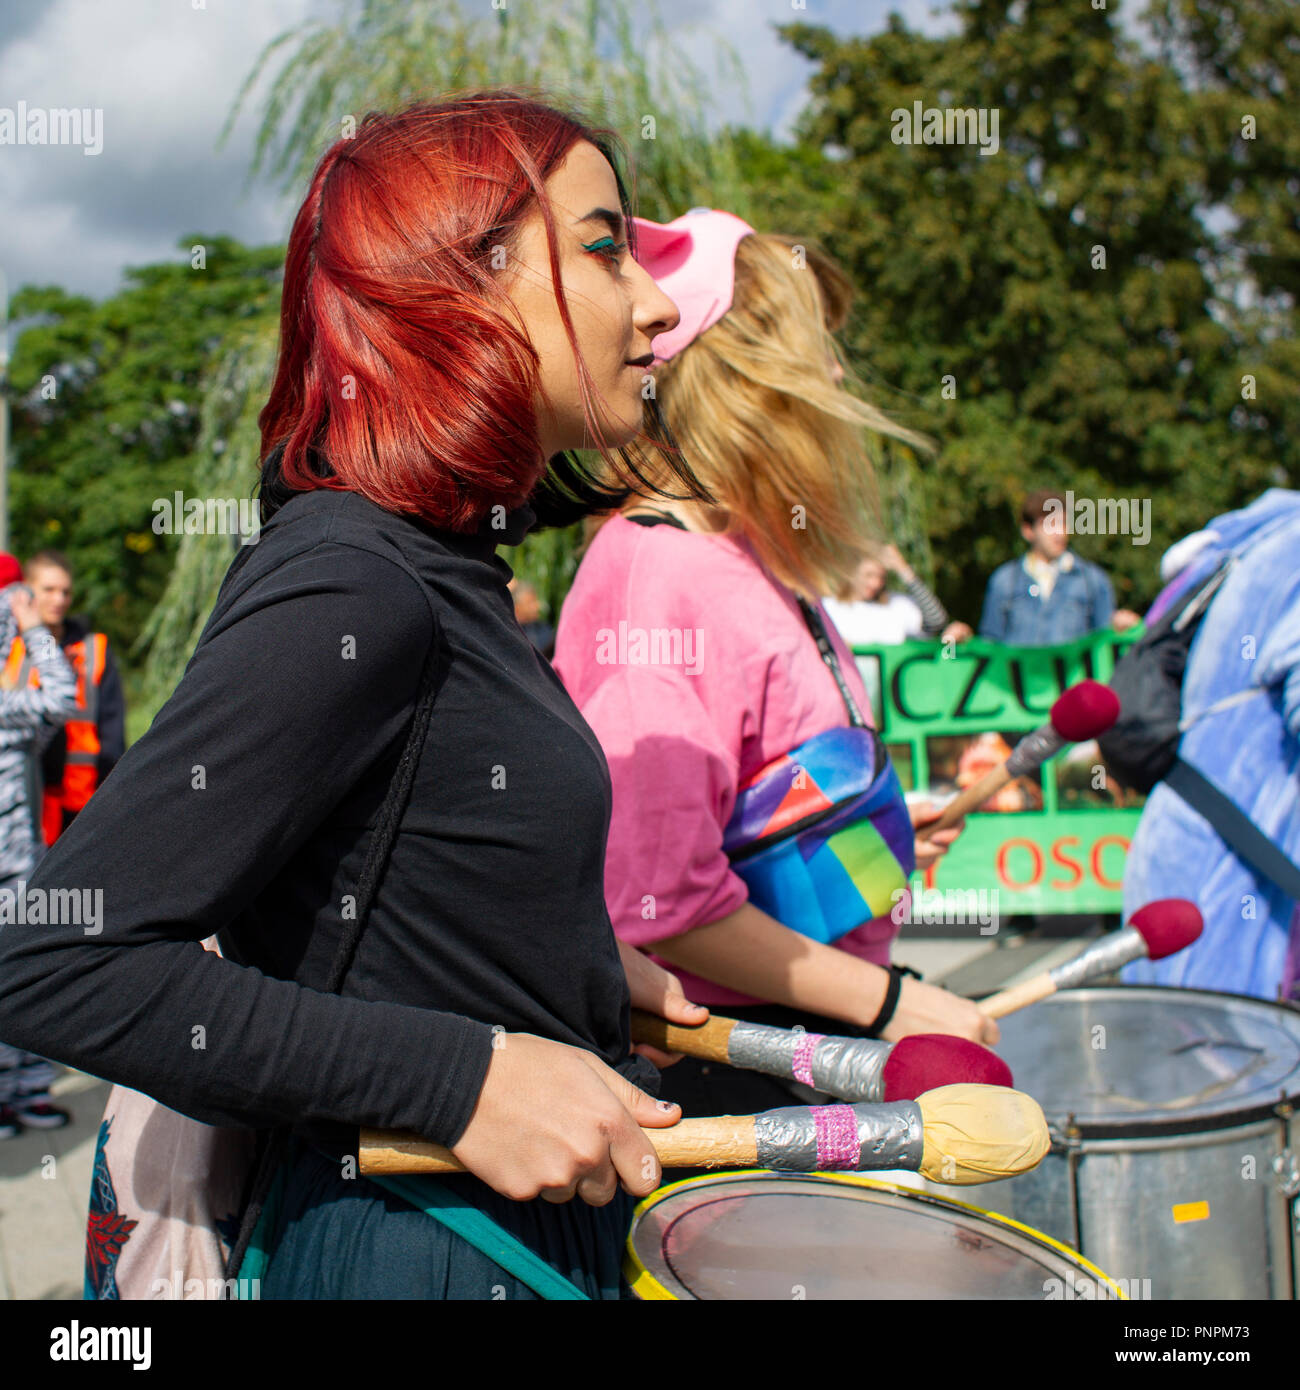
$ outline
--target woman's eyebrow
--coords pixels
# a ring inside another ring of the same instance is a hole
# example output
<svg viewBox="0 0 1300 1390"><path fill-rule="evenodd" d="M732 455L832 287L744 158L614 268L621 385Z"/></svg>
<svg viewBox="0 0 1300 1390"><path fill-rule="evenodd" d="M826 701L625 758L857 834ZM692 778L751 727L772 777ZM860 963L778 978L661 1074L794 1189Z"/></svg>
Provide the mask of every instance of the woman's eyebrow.
<svg viewBox="0 0 1300 1390"><path fill-rule="evenodd" d="M600 206L577 220L574 225L577 226L587 222L602 221L608 226L611 235L617 240L622 240L624 228L624 221L621 212L613 211Z"/></svg>

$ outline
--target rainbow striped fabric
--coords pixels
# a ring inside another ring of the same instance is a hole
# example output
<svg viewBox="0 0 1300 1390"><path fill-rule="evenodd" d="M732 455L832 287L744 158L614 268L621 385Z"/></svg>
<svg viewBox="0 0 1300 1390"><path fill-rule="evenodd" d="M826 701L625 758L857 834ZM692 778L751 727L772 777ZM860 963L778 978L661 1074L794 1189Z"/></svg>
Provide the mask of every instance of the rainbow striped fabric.
<svg viewBox="0 0 1300 1390"><path fill-rule="evenodd" d="M874 729L845 727L822 732L759 770L742 784L722 843L736 873L747 883L751 901L789 928L828 944L872 919L888 915L915 867L913 829L897 775Z"/></svg>

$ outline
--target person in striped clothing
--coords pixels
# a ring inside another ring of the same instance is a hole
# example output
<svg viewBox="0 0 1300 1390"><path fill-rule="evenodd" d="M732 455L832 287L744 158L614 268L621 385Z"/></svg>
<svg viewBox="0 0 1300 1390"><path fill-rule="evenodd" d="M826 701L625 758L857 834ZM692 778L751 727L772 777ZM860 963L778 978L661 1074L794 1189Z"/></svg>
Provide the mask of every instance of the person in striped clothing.
<svg viewBox="0 0 1300 1390"><path fill-rule="evenodd" d="M0 553L0 653L7 654L20 635L39 674L39 687L0 688L0 932L14 919L17 900L44 849L38 826L39 803L33 796L35 761L43 747L64 723L78 712L75 672L49 629L40 622L32 592L21 582L22 568L13 556ZM56 1075L53 1064L38 1056L0 1043L0 1140L16 1137L24 1127L53 1129L69 1123L69 1113L51 1103L49 1089Z"/></svg>

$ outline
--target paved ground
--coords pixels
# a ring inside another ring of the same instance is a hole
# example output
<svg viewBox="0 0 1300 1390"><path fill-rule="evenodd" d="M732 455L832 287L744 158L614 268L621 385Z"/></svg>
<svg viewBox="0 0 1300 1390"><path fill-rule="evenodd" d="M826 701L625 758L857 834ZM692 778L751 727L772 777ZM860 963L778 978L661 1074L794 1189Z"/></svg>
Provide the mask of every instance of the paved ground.
<svg viewBox="0 0 1300 1390"><path fill-rule="evenodd" d="M108 1083L70 1070L59 1077L54 1088L55 1099L73 1114L73 1125L57 1131L26 1130L16 1139L0 1142L0 1299L80 1299L89 1186L95 1139L109 1089Z"/></svg>
<svg viewBox="0 0 1300 1390"><path fill-rule="evenodd" d="M69 1070L56 1081L54 1095L74 1115L73 1125L55 1132L26 1131L16 1139L0 1142L0 1299L81 1299L86 1215L95 1139L109 1088L106 1082ZM1002 930L994 938L910 939L906 928L894 958L921 970L927 979L975 997L1066 960L1081 948L1080 933L1093 934L1100 926L1084 918L1047 919L1026 934Z"/></svg>

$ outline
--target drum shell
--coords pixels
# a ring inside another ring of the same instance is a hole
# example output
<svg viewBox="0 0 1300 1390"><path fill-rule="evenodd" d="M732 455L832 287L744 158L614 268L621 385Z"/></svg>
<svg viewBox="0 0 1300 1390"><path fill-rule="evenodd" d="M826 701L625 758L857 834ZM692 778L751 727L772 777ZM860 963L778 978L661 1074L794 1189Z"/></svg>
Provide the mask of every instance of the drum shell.
<svg viewBox="0 0 1300 1390"><path fill-rule="evenodd" d="M1265 1121L1230 1129L1158 1139L1092 1140L1057 1145L1036 1170L984 1188L980 1195L984 1205L1057 1238L1107 1271L1135 1299L1293 1299L1296 1253L1293 1217L1277 1184L1272 1162L1286 1147L1287 1125ZM1205 1202L1210 1218L1175 1221L1173 1209ZM1247 1157L1254 1158L1254 1179L1242 1177Z"/></svg>
<svg viewBox="0 0 1300 1390"><path fill-rule="evenodd" d="M1131 1296L1159 1299L1295 1299L1300 1265L1299 1210L1279 1176L1293 1171L1300 1148L1300 1122L1294 1115L1298 1078L1286 1078L1270 1104L1244 1105L1241 1115L1185 1113L1182 1127L1133 1125L1133 1135L1122 1134L1122 1117L1107 1125L1070 1122L1047 1087L1033 1080L1035 1061L1016 1032L1014 1015L1004 1021L1004 1043L999 1048L1021 1085L1030 1076L1030 1087L1049 1117L1053 1150L1036 1170L982 1189L981 1203L1055 1237L1107 1270ZM1126 994L1135 1009L1170 1008L1176 1021L1180 996L1190 1009L1249 1009L1263 1019L1274 1017L1292 1036L1300 1033L1293 1011L1241 996L1148 987L1094 988L1063 992L1035 1007L1048 1019L1053 1009L1080 1012L1123 1004ZM1152 1047L1158 1046L1160 1027L1151 1024ZM1066 1045L1052 1066L1073 1054Z"/></svg>

